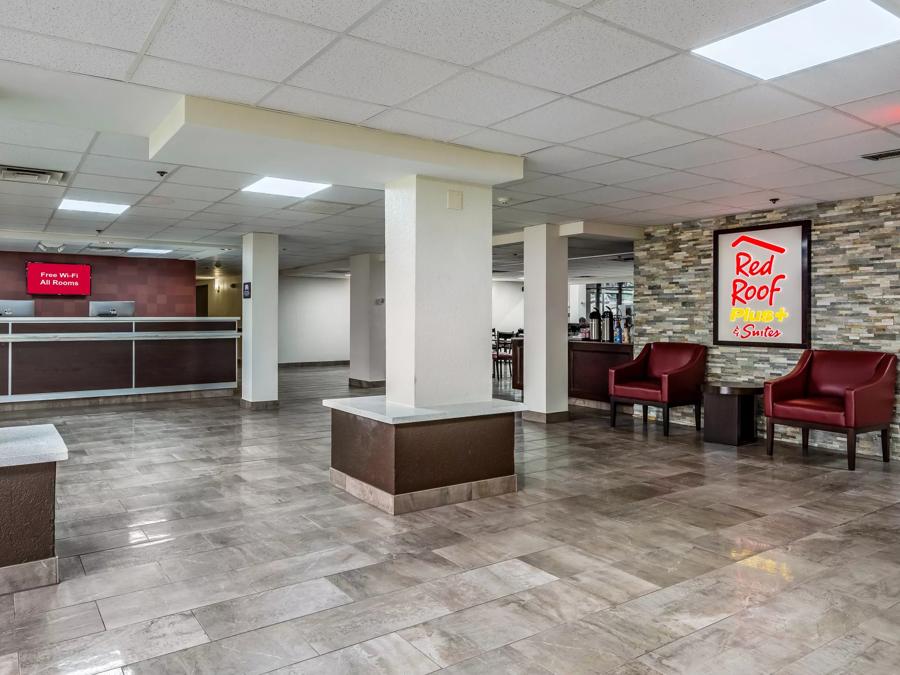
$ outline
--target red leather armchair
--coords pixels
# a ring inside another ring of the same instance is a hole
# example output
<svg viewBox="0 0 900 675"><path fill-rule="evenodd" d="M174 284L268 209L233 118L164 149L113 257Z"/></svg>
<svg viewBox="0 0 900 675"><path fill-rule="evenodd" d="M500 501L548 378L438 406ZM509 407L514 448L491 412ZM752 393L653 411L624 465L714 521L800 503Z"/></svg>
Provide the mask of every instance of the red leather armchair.
<svg viewBox="0 0 900 675"><path fill-rule="evenodd" d="M802 428L802 453L808 455L809 429L816 429L844 433L847 437L848 469L855 470L856 438L857 433L880 431L884 463L890 460L890 425L893 418L897 357L892 354L877 352L822 350L805 350L793 372L785 376L765 383L764 402L767 419L767 453L772 456L774 448L774 428L776 424Z"/></svg>
<svg viewBox="0 0 900 675"><path fill-rule="evenodd" d="M648 406L662 407L664 435L669 436L669 412L673 406L694 405L696 428L700 430L701 387L705 378L707 347L691 343L668 343L658 342L646 344L636 359L625 364L609 369L609 386L611 411L610 424L614 427L616 423L616 409L618 404L638 404L643 406L643 422L647 423Z"/></svg>

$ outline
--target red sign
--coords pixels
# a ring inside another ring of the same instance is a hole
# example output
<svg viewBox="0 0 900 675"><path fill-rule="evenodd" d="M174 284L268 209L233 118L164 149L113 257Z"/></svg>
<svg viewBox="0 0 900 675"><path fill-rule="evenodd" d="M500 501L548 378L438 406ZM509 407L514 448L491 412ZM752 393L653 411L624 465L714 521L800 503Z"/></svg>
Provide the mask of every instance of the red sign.
<svg viewBox="0 0 900 675"><path fill-rule="evenodd" d="M26 279L27 293L35 295L63 295L86 296L91 294L91 265L33 262L27 262L26 267Z"/></svg>

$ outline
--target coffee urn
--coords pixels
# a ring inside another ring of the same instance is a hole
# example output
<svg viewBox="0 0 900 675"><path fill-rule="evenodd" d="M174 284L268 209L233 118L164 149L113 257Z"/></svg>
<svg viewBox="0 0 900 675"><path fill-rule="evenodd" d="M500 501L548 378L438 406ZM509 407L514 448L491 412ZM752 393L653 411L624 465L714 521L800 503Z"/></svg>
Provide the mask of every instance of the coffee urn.
<svg viewBox="0 0 900 675"><path fill-rule="evenodd" d="M590 340L599 340L601 332L601 314L596 308L589 314L590 328Z"/></svg>
<svg viewBox="0 0 900 675"><path fill-rule="evenodd" d="M613 314L608 306L607 306L601 316L600 325L601 323L601 340L605 342L613 342L614 338Z"/></svg>

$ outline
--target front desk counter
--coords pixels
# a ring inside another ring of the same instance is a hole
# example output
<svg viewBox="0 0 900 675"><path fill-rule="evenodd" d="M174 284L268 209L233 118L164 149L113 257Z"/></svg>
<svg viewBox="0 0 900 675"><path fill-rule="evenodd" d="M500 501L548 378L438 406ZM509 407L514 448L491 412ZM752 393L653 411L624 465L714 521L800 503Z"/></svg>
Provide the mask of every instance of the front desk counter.
<svg viewBox="0 0 900 675"><path fill-rule="evenodd" d="M633 345L576 339L570 339L568 345L568 394L571 402L586 401L608 403L609 399L608 378L608 369L627 362L633 359ZM512 343L512 388L523 389L524 363L524 338L513 338Z"/></svg>
<svg viewBox="0 0 900 675"><path fill-rule="evenodd" d="M237 386L238 317L203 317L29 318L0 317L0 403L105 397L210 390L234 390Z"/></svg>

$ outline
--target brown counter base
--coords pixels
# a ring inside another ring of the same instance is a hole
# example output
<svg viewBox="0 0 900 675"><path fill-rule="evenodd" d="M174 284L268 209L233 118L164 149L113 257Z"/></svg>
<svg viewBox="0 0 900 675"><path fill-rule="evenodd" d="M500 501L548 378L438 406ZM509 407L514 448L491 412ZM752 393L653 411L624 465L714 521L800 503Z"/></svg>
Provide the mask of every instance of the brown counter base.
<svg viewBox="0 0 900 675"><path fill-rule="evenodd" d="M402 424L391 424L333 409L331 467L332 483L389 514L398 514L516 491L514 456L515 417L510 413Z"/></svg>
<svg viewBox="0 0 900 675"><path fill-rule="evenodd" d="M249 401L244 399L240 399L240 407L244 409L253 411L268 410L273 410L278 408L280 404L278 400L268 401Z"/></svg>
<svg viewBox="0 0 900 675"><path fill-rule="evenodd" d="M535 422L545 424L564 422L570 420L570 415L569 411L562 411L550 413L545 413L527 410L522 412L522 417L523 421Z"/></svg>
<svg viewBox="0 0 900 675"><path fill-rule="evenodd" d="M350 387L355 388L380 388L386 386L386 380L370 381L362 380L354 378L349 378L348 382Z"/></svg>
<svg viewBox="0 0 900 675"><path fill-rule="evenodd" d="M116 395L84 398L54 399L31 401L6 402L0 403L0 412L39 410L106 406L110 405L183 400L193 400L211 398L233 397L238 389L228 388L222 389L213 389L172 392Z"/></svg>

